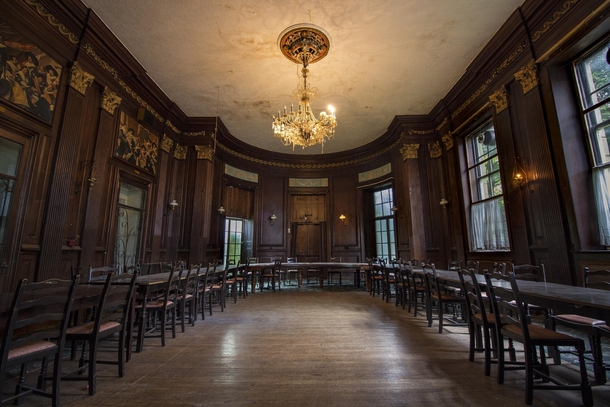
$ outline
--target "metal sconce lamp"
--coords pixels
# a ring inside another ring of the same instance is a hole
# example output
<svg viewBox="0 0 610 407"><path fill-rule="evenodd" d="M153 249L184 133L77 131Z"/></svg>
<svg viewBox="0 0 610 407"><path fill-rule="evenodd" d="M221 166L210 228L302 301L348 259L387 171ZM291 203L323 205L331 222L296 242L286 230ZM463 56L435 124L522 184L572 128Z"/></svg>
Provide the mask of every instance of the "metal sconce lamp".
<svg viewBox="0 0 610 407"><path fill-rule="evenodd" d="M218 208L218 211L219 215L224 215L226 211L224 208L224 206L223 208L222 206Z"/></svg>
<svg viewBox="0 0 610 407"><path fill-rule="evenodd" d="M94 177L87 179L88 183L88 185L89 189L93 188L94 185L97 180L97 178L92 178Z"/></svg>
<svg viewBox="0 0 610 407"><path fill-rule="evenodd" d="M277 217L273 212L272 214L269 218L271 226L272 225L273 226Z"/></svg>
<svg viewBox="0 0 610 407"><path fill-rule="evenodd" d="M340 221L345 225L346 216L343 214L342 213L339 217Z"/></svg>
<svg viewBox="0 0 610 407"><path fill-rule="evenodd" d="M441 201L438 203L445 209L446 209L450 202L448 202L450 201L444 198L441 198Z"/></svg>
<svg viewBox="0 0 610 407"><path fill-rule="evenodd" d="M527 182L527 174L523 167L519 164L519 157L516 157L515 159L513 175L513 179L517 182L518 186L521 187L523 182Z"/></svg>
<svg viewBox="0 0 610 407"><path fill-rule="evenodd" d="M175 199L173 199L168 205L171 210L174 211L179 205Z"/></svg>

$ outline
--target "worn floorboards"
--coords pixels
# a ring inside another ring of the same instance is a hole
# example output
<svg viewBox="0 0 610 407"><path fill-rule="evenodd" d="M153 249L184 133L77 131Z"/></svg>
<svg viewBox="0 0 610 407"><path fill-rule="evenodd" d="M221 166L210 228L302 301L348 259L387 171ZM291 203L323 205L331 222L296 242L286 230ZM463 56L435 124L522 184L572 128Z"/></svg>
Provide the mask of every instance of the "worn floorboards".
<svg viewBox="0 0 610 407"><path fill-rule="evenodd" d="M214 315L170 339L166 347L161 347L159 339L146 339L144 352L134 355L132 361L126 365L126 376L118 379L115 366L99 366L97 395L91 397L86 395L83 382L62 382L62 407L96 406L339 406L491 406L495 407L524 405L523 372L507 372L505 385L497 385L494 365L491 378L483 375L482 355L478 354L475 364L468 361L468 337L466 328L449 326L444 334L438 334L436 323L429 329L423 316L416 317L361 290L323 290L305 287L274 292L255 293L235 303L230 301L224 313L215 310ZM580 393L570 391L535 391L534 406L581 406ZM595 406L610 406L610 386L593 386ZM25 400L24 406L49 406L51 401L31 396ZM575 367L563 364L560 368L569 376L575 372Z"/></svg>

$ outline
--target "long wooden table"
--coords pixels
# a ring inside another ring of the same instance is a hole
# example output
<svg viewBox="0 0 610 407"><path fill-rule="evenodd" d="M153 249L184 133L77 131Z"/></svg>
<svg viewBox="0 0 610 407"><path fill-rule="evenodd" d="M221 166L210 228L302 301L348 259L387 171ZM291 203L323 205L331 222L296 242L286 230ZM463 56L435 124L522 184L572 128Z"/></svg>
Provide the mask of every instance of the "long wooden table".
<svg viewBox="0 0 610 407"><path fill-rule="evenodd" d="M517 281L521 296L525 302L553 310L554 314L576 314L606 321L610 326L610 293L605 290L596 289L553 283L537 282L522 280ZM437 270L438 278L453 286L460 287L459 275L455 271L441 270ZM485 280L483 274L478 274L477 278L480 284L485 284ZM415 268L414 273L422 273L422 268Z"/></svg>
<svg viewBox="0 0 610 407"><path fill-rule="evenodd" d="M360 268L368 265L367 263L353 262L286 262L281 264L281 268L285 270L292 269L298 269L298 286L302 286L302 271L305 269L318 269L321 271L318 273L320 286L324 286L324 280L328 278L328 269L354 269L356 273L356 285L360 288ZM250 271L260 271L274 267L274 263L251 263L247 266ZM252 292L254 292L255 282L254 277L252 280Z"/></svg>

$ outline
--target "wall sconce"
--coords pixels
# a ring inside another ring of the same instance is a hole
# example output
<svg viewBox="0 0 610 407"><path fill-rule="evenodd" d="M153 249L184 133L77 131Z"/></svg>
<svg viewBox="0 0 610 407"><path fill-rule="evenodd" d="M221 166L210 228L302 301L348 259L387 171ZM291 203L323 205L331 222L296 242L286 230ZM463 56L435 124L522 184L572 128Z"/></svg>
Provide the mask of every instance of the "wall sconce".
<svg viewBox="0 0 610 407"><path fill-rule="evenodd" d="M521 187L523 182L527 182L527 174L523 167L519 164L519 157L516 157L515 160L513 174L513 178L517 183L519 187Z"/></svg>
<svg viewBox="0 0 610 407"><path fill-rule="evenodd" d="M168 205L170 209L170 210L175 211L175 210L179 205L175 199L173 199Z"/></svg>
<svg viewBox="0 0 610 407"><path fill-rule="evenodd" d="M446 200L448 199L442 198L441 197L441 201L439 203L445 210L448 205L449 205L450 201Z"/></svg>
<svg viewBox="0 0 610 407"><path fill-rule="evenodd" d="M89 189L93 188L94 185L97 180L97 178L93 178L93 177L86 180L88 181L88 185Z"/></svg>
<svg viewBox="0 0 610 407"><path fill-rule="evenodd" d="M343 214L342 213L339 217L340 221L345 225L346 216Z"/></svg>
<svg viewBox="0 0 610 407"><path fill-rule="evenodd" d="M218 211L219 215L224 215L226 211L224 208L224 206L223 208L222 206L218 208Z"/></svg>
<svg viewBox="0 0 610 407"><path fill-rule="evenodd" d="M270 223L273 226L277 217L275 214L273 214L269 217Z"/></svg>

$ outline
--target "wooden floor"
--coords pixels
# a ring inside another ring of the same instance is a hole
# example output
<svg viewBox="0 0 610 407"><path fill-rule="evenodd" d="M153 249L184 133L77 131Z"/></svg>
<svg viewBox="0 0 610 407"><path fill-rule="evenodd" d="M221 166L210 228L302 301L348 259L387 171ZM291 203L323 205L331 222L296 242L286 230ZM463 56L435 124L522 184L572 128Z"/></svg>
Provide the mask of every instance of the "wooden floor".
<svg viewBox="0 0 610 407"><path fill-rule="evenodd" d="M441 336L435 326L428 328L423 316L415 317L360 290L327 291L305 287L277 292L258 292L234 304L230 302L224 313L216 312L170 341L162 349L158 339L147 339L144 352L135 355L127 365L125 378L116 378L116 367L100 366L97 395L86 396L83 383L62 382L62 406L319 406L476 406L511 407L524 405L523 372L507 372L505 385L497 385L494 366L491 378L483 375L482 355L478 355L475 363L468 362L466 328L450 327ZM534 406L581 406L580 393L535 391ZM610 386L593 386L595 406L610 406ZM29 396L24 406L50 406L50 400ZM574 367L561 365L568 375L575 372Z"/></svg>

